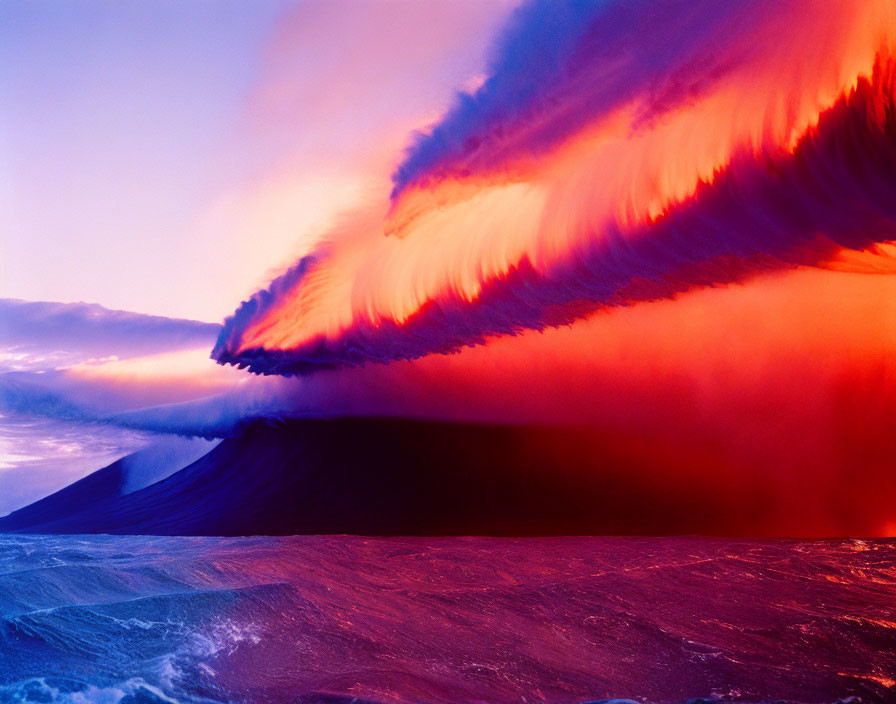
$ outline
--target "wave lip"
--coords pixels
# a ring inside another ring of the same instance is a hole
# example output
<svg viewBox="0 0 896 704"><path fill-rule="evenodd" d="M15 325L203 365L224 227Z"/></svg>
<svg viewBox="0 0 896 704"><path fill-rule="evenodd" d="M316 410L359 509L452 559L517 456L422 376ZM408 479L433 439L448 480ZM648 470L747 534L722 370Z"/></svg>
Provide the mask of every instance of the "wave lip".
<svg viewBox="0 0 896 704"><path fill-rule="evenodd" d="M263 374L306 375L322 369L415 358L481 344L491 337L567 324L607 307L671 297L689 289L741 281L760 273L802 266L827 266L847 251L863 251L896 237L896 71L888 43L896 33L892 7L870 0L839 19L816 12L790 56L768 37L815 5L806 0L755 13L735 2L713 12L720 36L684 34L694 17L670 3L598 4L564 14L542 57L514 32L505 37L507 54L475 99L465 100L413 148L396 176L395 202L383 238L377 219L360 218L243 305L226 323L212 354L215 359ZM670 22L671 46L645 46L633 16ZM533 96L520 87L520 66L541 66L558 73L555 89L540 85ZM615 60L600 40L617 22L634 58ZM814 41L833 46L810 81L801 60L823 61ZM595 76L604 75L617 87L612 95L601 95ZM731 35L744 54L731 57L721 37ZM733 30L726 12L745 20L743 37ZM653 52L681 65L669 76ZM782 60L780 86L769 68L773 57ZM864 33L862 22L874 17L880 33ZM545 7L535 3L526 11L535 17Z"/></svg>

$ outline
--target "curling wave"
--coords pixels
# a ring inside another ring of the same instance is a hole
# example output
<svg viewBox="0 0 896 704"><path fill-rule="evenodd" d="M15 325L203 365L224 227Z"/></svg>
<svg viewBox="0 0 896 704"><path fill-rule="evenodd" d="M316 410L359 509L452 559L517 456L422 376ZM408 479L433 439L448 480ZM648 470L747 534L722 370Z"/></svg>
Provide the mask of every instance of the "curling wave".
<svg viewBox="0 0 896 704"><path fill-rule="evenodd" d="M474 95L461 96L457 107L427 134L419 135L395 174L391 208L385 220L373 210L355 213L308 257L241 306L220 334L212 357L259 373L306 374L319 369L416 358L484 343L490 337L571 323L602 308L668 297L692 288L741 281L759 272L804 265L850 267L844 252L863 252L878 270L893 271L893 257L880 245L896 238L896 66L891 53L896 26L896 8L873 0L842 8L806 0L783 3L701 3L687 12L674 3L616 3L573 5L544 23L545 5L535 2L521 11L501 42L491 75ZM790 27L795 40L784 44L776 37Z"/></svg>

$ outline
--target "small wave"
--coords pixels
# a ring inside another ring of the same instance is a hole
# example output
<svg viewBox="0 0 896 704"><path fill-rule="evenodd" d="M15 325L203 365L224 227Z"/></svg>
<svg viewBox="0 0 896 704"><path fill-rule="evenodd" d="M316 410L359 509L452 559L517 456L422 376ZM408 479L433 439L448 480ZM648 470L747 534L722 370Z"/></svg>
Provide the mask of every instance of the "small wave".
<svg viewBox="0 0 896 704"><path fill-rule="evenodd" d="M846 549L843 542L759 541L730 543L712 539L372 539L347 537L220 539L117 537L34 538L0 536L25 562L7 561L8 574L0 575L0 704L24 702L203 703L390 704L532 701L572 704L807 704L875 704L894 701L890 678L892 630L886 616L893 590L877 583L891 572L893 548L889 543L862 552ZM70 549L68 565L35 569L35 555L57 556ZM562 629L562 647L571 649L560 660L553 655L560 640L546 626ZM446 573L445 565L459 565L470 571ZM522 635L532 647L519 648Z"/></svg>
<svg viewBox="0 0 896 704"><path fill-rule="evenodd" d="M236 621L226 617L227 607L248 598L250 605L276 596L285 589L280 585L263 585L241 589L197 591L152 596L115 603L59 607L0 618L0 650L9 653L10 659L0 658L0 681L16 673L44 675L0 684L0 704L27 702L59 702L75 704L158 704L162 703L197 704L219 702L212 660L232 654L241 644L257 645L262 638L258 627L251 622Z"/></svg>
<svg viewBox="0 0 896 704"><path fill-rule="evenodd" d="M699 697L667 703L622 698L618 698L582 701L578 704L736 704L788 704L799 704L801 703L782 700L765 700L761 701L751 700L733 700L727 697L723 698L714 698ZM291 701L295 704L383 704L383 702L375 700L355 697L350 695L322 692L313 692L301 696ZM849 697L826 703L827 704L863 704L863 700L858 697Z"/></svg>
<svg viewBox="0 0 896 704"><path fill-rule="evenodd" d="M108 686L99 686L77 680L58 678L34 678L0 687L0 704L16 704L30 702L46 704L182 704L181 700L170 697L158 688L139 678L134 678Z"/></svg>

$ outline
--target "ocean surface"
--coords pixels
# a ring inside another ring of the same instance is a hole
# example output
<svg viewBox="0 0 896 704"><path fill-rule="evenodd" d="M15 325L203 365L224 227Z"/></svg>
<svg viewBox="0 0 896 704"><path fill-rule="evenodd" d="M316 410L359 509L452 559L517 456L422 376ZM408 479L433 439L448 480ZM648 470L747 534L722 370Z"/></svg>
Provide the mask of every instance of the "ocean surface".
<svg viewBox="0 0 896 704"><path fill-rule="evenodd" d="M579 702L620 698L641 702L727 701L731 702L896 702L896 542L883 540L749 541L697 538L553 538L549 539L305 537L201 538L196 537L0 535L0 702L323 702L456 703Z"/></svg>

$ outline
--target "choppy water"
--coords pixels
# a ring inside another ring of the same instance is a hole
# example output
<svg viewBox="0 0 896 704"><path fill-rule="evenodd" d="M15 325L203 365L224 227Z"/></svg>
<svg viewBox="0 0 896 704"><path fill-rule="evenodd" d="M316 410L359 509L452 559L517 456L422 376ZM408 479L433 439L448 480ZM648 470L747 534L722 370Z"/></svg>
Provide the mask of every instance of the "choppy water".
<svg viewBox="0 0 896 704"><path fill-rule="evenodd" d="M896 702L896 545L891 541L757 542L702 539L371 539L348 537L230 538L0 536L0 702L347 702L353 699L380 702L579 702L620 697L642 702L677 702L690 700L831 702L856 697L865 702Z"/></svg>

